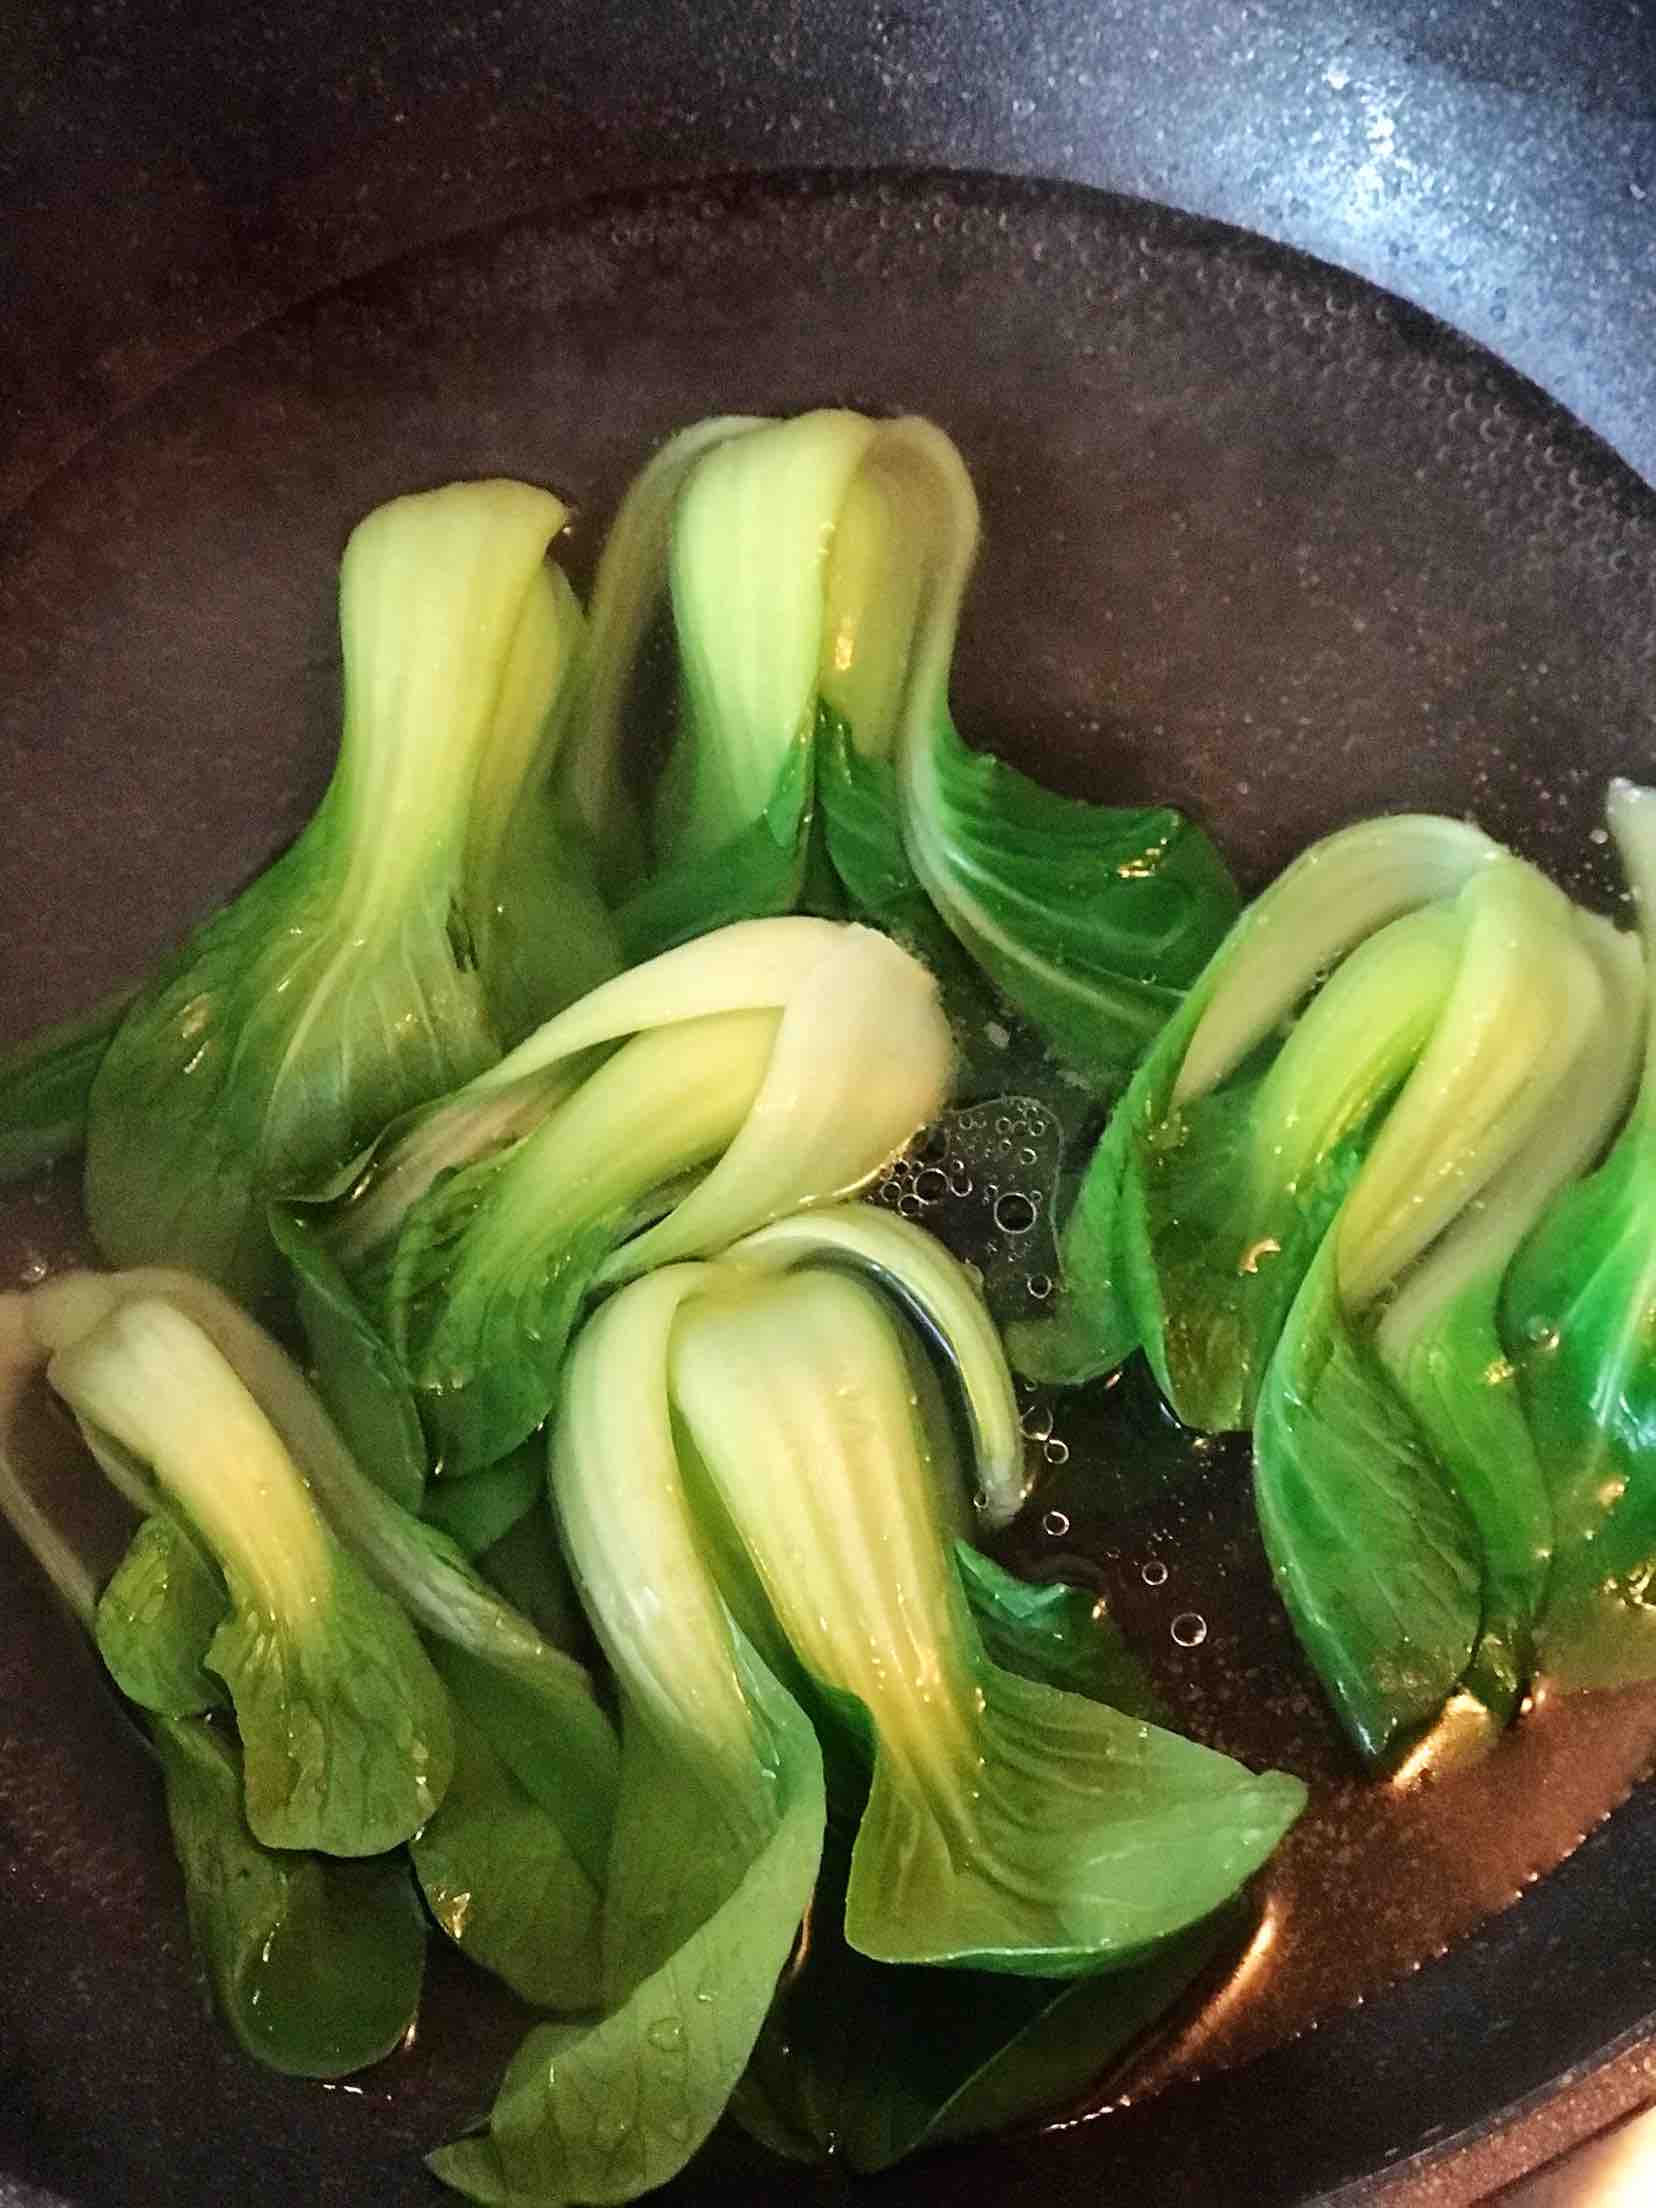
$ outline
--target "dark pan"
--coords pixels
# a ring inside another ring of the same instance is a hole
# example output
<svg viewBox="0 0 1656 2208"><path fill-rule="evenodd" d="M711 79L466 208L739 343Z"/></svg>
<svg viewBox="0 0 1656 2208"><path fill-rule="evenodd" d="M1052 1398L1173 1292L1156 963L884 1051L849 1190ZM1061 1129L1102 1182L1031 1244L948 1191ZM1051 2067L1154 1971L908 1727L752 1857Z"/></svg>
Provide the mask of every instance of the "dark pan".
<svg viewBox="0 0 1656 2208"><path fill-rule="evenodd" d="M1317 833L1364 812L1415 805L1467 811L1601 904L1615 894L1598 828L1606 777L1656 771L1656 497L1537 391L1427 318L1351 278L1240 233L1104 194L938 178L737 181L604 199L428 251L264 326L164 390L53 475L13 519L0 552L0 1040L94 998L238 884L301 824L326 775L335 702L334 563L349 523L378 498L453 476L506 471L552 482L582 508L573 557L589 561L607 509L655 439L701 412L842 402L937 415L977 473L988 529L956 686L961 725L1054 782L1103 798L1169 797L1197 811L1256 883ZM1317 1780L1317 1809L1272 1875L1251 1957L1091 2119L853 2187L716 2150L671 2199L1060 2202L1122 2197L1263 2207L1335 2193L1462 2134L1611 2048L1656 2008L1656 1797L1636 1789L1656 1742L1656 1701L1630 1694L1524 1728L1480 1774L1403 1794L1358 1784L1302 1674L1260 1566L1234 1459L1217 1459L1160 1512L1111 1518L1109 1425L1060 1408L1072 1455L1014 1547L1026 1568L1088 1577L1111 1593L1193 1731ZM152 1774L8 1538L0 1566L0 2176L85 2208L435 2201L417 2156L481 2108L523 2020L435 1951L418 2045L334 2091L273 2081L236 2056L202 2009ZM0 1213L0 1277L13 1281L77 1247L70 1173ZM1167 1626L1199 1611L1207 1636L1182 1651ZM1152 1598L1138 1566L1155 1553L1171 1572Z"/></svg>

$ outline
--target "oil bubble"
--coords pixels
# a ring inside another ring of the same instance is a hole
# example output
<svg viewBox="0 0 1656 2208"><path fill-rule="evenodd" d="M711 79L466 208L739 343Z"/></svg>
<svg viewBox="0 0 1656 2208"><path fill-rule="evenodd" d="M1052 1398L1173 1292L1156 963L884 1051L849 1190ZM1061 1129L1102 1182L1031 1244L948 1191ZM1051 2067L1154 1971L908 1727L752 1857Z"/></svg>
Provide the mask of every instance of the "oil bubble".
<svg viewBox="0 0 1656 2208"><path fill-rule="evenodd" d="M1207 1621L1198 1613L1185 1611L1174 1618L1169 1629L1171 1637L1177 1646L1186 1649L1192 1649L1199 1646L1206 1640L1208 1633Z"/></svg>
<svg viewBox="0 0 1656 2208"><path fill-rule="evenodd" d="M1070 1530L1070 1520L1067 1514L1055 1509L1045 1513L1042 1520L1042 1530L1051 1537L1060 1538L1068 1534Z"/></svg>
<svg viewBox="0 0 1656 2208"><path fill-rule="evenodd" d="M1031 1440L1043 1442L1051 1437L1053 1426L1053 1415L1051 1406L1037 1399L1029 1404L1022 1415L1021 1430L1025 1437Z"/></svg>
<svg viewBox="0 0 1656 2208"><path fill-rule="evenodd" d="M1037 1208L1028 1195L1021 1191L1009 1191L996 1199L993 1212L994 1224L1000 1232L1011 1235L1025 1234L1033 1227L1037 1214Z"/></svg>
<svg viewBox="0 0 1656 2208"><path fill-rule="evenodd" d="M1159 1559L1150 1559L1141 1568L1141 1579L1147 1587L1155 1588L1166 1584L1169 1576L1169 1569L1166 1563Z"/></svg>

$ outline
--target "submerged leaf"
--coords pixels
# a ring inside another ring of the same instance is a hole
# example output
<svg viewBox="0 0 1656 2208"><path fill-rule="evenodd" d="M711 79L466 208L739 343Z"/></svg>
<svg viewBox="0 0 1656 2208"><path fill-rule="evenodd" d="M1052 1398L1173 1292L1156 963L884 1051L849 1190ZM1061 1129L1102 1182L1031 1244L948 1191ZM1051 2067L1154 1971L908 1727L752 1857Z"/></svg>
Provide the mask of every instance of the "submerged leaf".
<svg viewBox="0 0 1656 2208"><path fill-rule="evenodd" d="M1502 1294L1500 1324L1504 1347L1519 1369L1522 1396L1555 1514L1555 1553L1540 1637L1544 1670L1562 1686L1615 1686L1656 1676L1656 1257L1656 1030L1649 1017L1648 980L1656 915L1656 793L1619 781L1612 788L1608 815L1637 904L1646 965L1644 1053L1637 1097L1626 1127L1598 1170L1557 1196L1514 1261Z"/></svg>
<svg viewBox="0 0 1656 2208"><path fill-rule="evenodd" d="M644 635L644 611L665 583L670 601L678 680L675 732L653 809L649 856L616 915L629 958L636 961L727 922L789 912L802 891L811 832L817 675L824 624L823 567L849 480L875 431L872 423L844 410L818 410L785 422L704 424L661 454L625 504L600 562L599 595L626 607L628 619L608 624L611 646L627 653L598 696L612 749L621 743L618 679L630 675Z"/></svg>
<svg viewBox="0 0 1656 2208"><path fill-rule="evenodd" d="M1467 1682L1488 1707L1504 1715L1514 1709L1535 1668L1534 1630L1554 1551L1554 1502L1522 1401L1518 1366L1504 1353L1498 1315L1502 1284L1511 1257L1551 1198L1599 1154L1626 1108L1643 1040L1645 973L1636 943L1581 915L1583 932L1604 989L1600 1016L1579 996L1569 1010L1587 1029L1562 1099L1482 1197L1409 1277L1380 1319L1375 1346L1477 1523L1484 1552L1484 1587L1479 1641Z"/></svg>
<svg viewBox="0 0 1656 2208"><path fill-rule="evenodd" d="M184 1880L192 1939L212 1981L220 2012L245 2051L267 2067L292 2076L342 2077L380 2060L402 2041L415 2022L424 1967L426 1929L401 1855L354 1863L259 1845L243 1820L240 1760L226 1735L199 1719L157 1719L151 1734L163 1768L170 1825Z"/></svg>
<svg viewBox="0 0 1656 2208"><path fill-rule="evenodd" d="M56 1024L0 1056L0 1184L34 1171L72 1153L84 1143L88 1104L94 1079L134 993L130 988L118 991L86 1012Z"/></svg>
<svg viewBox="0 0 1656 2208"><path fill-rule="evenodd" d="M175 1520L165 1516L147 1519L137 1531L123 1561L99 1598L95 1632L99 1653L120 1691L142 1708L162 1716L185 1717L225 1706L225 1688L206 1666L210 1648L229 1606L223 1580L192 1538Z"/></svg>
<svg viewBox="0 0 1656 2208"><path fill-rule="evenodd" d="M1266 1365L1318 1246L1351 1188L1378 1121L1429 1040L1455 977L1465 927L1454 909L1439 904L1392 922L1351 953L1323 987L1270 1062L1253 1072L1258 1053L1217 1089L1170 1106L1159 1123L1142 1125L1125 1172L1123 1230L1127 1287L1152 1367L1177 1417L1207 1433L1244 1429L1249 1424Z"/></svg>
<svg viewBox="0 0 1656 2208"><path fill-rule="evenodd" d="M536 2007L565 2011L592 2009L600 1998L601 1890L561 1823L558 1808L535 1796L490 1742L489 1707L499 1692L491 1675L438 1647L435 1658L456 1705L456 1759L453 1779L440 1807L410 1844L411 1860L428 1905L441 1928L460 1949Z"/></svg>
<svg viewBox="0 0 1656 2208"><path fill-rule="evenodd" d="M1483 1561L1477 1527L1366 1341L1348 1323L1337 1294L1334 1244L1326 1239L1298 1296L1266 1376L1255 1424L1255 1498L1265 1549L1297 1634L1352 1739L1370 1761L1379 1761L1431 1721L1466 1673L1480 1628Z"/></svg>
<svg viewBox="0 0 1656 2208"><path fill-rule="evenodd" d="M1534 1510L1484 1494L1476 1483L1470 1419L1441 1417L1429 1388L1422 1420L1389 1377L1375 1345L1378 1301L1416 1257L1481 1199L1557 1118L1556 1102L1604 1015L1604 986L1569 902L1530 867L1508 859L1479 873L1459 897L1466 933L1453 985L1431 1037L1377 1136L1301 1291L1267 1373L1255 1420L1255 1491L1266 1548L1300 1637L1360 1751L1377 1761L1427 1726L1460 1685L1462 1751L1510 1716L1521 1688L1514 1637L1528 1626L1523 1586L1540 1570ZM1523 1454L1511 1470L1521 1488Z"/></svg>
<svg viewBox="0 0 1656 2208"><path fill-rule="evenodd" d="M1161 1025L1236 913L1236 888L1210 841L1170 809L1102 807L1060 797L958 738L948 711L948 680L960 610L979 535L976 499L960 453L938 427L912 416L880 425L846 494L829 561L821 699L845 734L819 765L831 852L860 909L901 935L927 929L915 902L921 893L976 963L1062 1059L1097 1089L1125 1072Z"/></svg>
<svg viewBox="0 0 1656 2208"><path fill-rule="evenodd" d="M155 1715L144 1721L165 1778L168 1811L183 1879L192 1939L227 2025L253 2058L287 2075L344 2076L381 2058L402 2040L415 2019L423 1970L425 1927L400 1857L354 1862L260 1845L245 1822L243 1772L233 1736L209 1719ZM0 1508L89 1636L97 1629L96 1571L42 1508L21 1460L32 1438L22 1413L28 1384L44 1367L47 1351L28 1314L33 1297L0 1296ZM193 1630L173 1640L180 1653L188 1641L199 1667L199 1634Z"/></svg>
<svg viewBox="0 0 1656 2208"><path fill-rule="evenodd" d="M472 1707L480 1722L487 1720L490 1742L533 1796L553 1802L589 1876L601 1873L613 1813L617 1772L616 1740L584 1666L548 1640L472 1567L451 1540L402 1509L360 1470L298 1370L270 1336L217 1289L189 1275L152 1268L122 1275L61 1275L22 1302L38 1338L48 1349L76 1339L134 1298L163 1298L188 1318L215 1345L286 1449L340 1540L378 1587L386 1591L423 1631L497 1677L498 1692Z"/></svg>

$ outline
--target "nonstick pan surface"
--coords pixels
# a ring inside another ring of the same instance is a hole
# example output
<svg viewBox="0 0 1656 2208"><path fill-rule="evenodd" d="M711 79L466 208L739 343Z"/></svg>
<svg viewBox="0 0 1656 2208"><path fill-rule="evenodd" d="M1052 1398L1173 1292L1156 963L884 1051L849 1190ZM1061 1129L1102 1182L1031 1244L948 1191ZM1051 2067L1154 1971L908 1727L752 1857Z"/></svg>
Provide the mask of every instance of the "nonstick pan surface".
<svg viewBox="0 0 1656 2208"><path fill-rule="evenodd" d="M374 500L457 475L503 472L549 481L581 508L571 558L587 563L626 478L666 430L705 412L841 403L933 413L961 443L980 485L987 533L956 680L961 726L1053 783L1103 799L1168 798L1198 813L1255 886L1316 834L1363 813L1407 806L1466 811L1606 908L1616 895L1599 824L1607 776L1656 773L1656 497L1532 386L1397 299L1256 239L1123 198L974 179L824 177L696 185L601 199L430 249L251 332L131 413L40 485L0 543L0 1042L94 999L239 884L300 826L327 775L337 688L332 582L345 531ZM1636 1788L1656 1744L1656 1699L1607 1696L1522 1728L1481 1772L1402 1793L1359 1783L1297 1661L1250 1532L1242 1464L1217 1454L1157 1513L1127 1509L1111 1407L1057 1405L1070 1454L1011 1547L1023 1568L1084 1578L1108 1592L1191 1731L1312 1779L1316 1808L1270 1875L1249 1957L1089 2121L851 2186L718 2150L666 2199L1079 2202L1111 2195L1268 2208L1353 2184L1489 2119L1640 2026L1656 2007L1656 1796ZM0 2177L86 2208L193 2202L435 2202L417 2156L481 2108L523 2022L435 1950L416 2047L344 2089L286 2084L249 2068L202 2010L153 1775L8 1536L0 1576ZM35 1277L79 1247L71 1172L0 1210L0 1278ZM1207 1629L1189 1649L1168 1628L1190 1613Z"/></svg>

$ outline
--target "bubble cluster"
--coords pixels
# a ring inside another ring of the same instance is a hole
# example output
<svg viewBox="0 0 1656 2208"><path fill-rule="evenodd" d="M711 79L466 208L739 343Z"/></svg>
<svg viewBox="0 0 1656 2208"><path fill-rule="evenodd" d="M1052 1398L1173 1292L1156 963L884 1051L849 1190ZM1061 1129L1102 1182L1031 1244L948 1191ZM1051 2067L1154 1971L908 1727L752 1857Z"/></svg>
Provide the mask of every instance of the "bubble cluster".
<svg viewBox="0 0 1656 2208"><path fill-rule="evenodd" d="M892 1162L870 1194L873 1201L923 1225L975 1271L997 1319L1003 1324L1034 1315L1054 1295L1058 1256L1051 1215L1063 1141L1053 1113L1035 1098L1010 1095L951 1111L921 1131L904 1154Z"/></svg>

